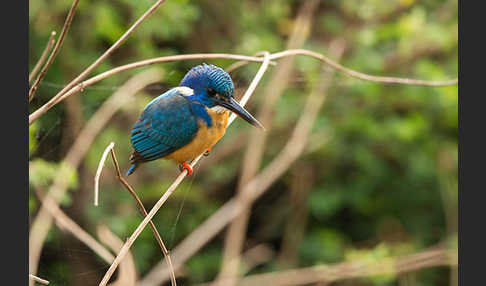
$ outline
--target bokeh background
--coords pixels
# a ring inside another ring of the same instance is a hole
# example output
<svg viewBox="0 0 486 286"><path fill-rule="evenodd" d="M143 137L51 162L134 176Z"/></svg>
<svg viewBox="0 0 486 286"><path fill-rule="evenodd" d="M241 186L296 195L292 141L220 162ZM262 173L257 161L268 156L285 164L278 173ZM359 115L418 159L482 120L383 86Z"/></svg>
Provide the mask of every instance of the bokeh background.
<svg viewBox="0 0 486 286"><path fill-rule="evenodd" d="M360 80L336 72L303 154L281 178L252 206L243 251L259 246L266 257L245 271L244 275L346 261L377 260L384 257L410 254L439 245L457 249L457 172L458 86L433 87L390 85ZM40 202L33 190L48 190L64 157L82 128L100 106L129 78L148 69L158 69L162 74L160 81L143 89L129 105L122 107L103 129L71 179L69 190L62 200L61 208L84 229L96 237L96 226L103 224L124 241L142 220L133 200L116 178L111 160L107 160L101 179L100 207L93 206L93 177L104 149L112 140L122 169L127 170L130 151L129 130L147 102L177 84L189 69L204 60L192 60L159 64L127 71L108 78L57 105L29 127L29 209L31 222L39 210ZM332 40L341 39L346 46L339 62L345 66L369 74L437 80L456 78L458 68L458 31L457 0L323 0L314 5L308 16L309 28L300 47L327 55ZM278 52L286 49L299 12L306 1L209 1L166 0L135 32L124 44L95 70L94 74L131 62L160 56L210 52L252 55L260 51ZM238 118L213 151L177 189L153 220L171 250L236 193L244 154L252 127ZM30 113L45 103L113 44L140 15L155 2L146 0L81 0L63 46L29 106ZM53 225L49 233L40 258L38 274L55 285L96 285L110 266L70 234ZM302 112L305 100L319 79L321 63L310 57L296 56L282 94L276 103L260 170L281 151ZM29 0L29 71L36 64L52 31L59 33L72 2L68 0ZM149 210L179 173L176 163L160 160L142 166L128 179ZM179 286L213 281L221 270L226 228L185 264L178 278ZM399 275L386 275L337 281L331 285L457 285L457 273L449 267L436 267ZM163 258L150 230L146 228L131 249L138 276L142 277ZM248 86L260 65L253 63L231 72L239 97ZM278 65L269 68L247 106L254 115L265 98L265 88L278 69ZM203 61L226 68L235 61L221 59Z"/></svg>

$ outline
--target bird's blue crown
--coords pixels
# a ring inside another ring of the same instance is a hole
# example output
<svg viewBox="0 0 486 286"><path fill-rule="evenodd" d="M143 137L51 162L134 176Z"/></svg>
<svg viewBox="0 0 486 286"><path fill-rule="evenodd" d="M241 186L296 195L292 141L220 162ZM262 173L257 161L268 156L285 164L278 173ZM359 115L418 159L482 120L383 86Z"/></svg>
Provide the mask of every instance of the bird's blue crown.
<svg viewBox="0 0 486 286"><path fill-rule="evenodd" d="M180 84L180 86L185 86L194 90L194 96L208 107L212 107L216 105L214 99L215 96L220 96L229 98L234 96L234 86L231 77L221 68L210 64L210 66L204 63L193 68L185 75Z"/></svg>

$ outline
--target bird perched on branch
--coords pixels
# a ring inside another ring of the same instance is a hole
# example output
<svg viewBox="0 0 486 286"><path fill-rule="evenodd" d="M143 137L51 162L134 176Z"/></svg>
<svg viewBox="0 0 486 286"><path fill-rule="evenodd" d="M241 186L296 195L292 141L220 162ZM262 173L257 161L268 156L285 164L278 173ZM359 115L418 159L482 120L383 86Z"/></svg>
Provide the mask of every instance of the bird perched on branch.
<svg viewBox="0 0 486 286"><path fill-rule="evenodd" d="M231 77L222 69L213 65L202 64L191 69L184 77L179 86L171 89L151 101L146 107L132 128L130 140L134 150L130 158L131 166L126 175L131 175L141 163L161 158L174 160L179 163L182 168L187 169L189 176L192 172L192 168L186 161L190 160L205 152L209 152L211 148L225 133L230 110L235 113L251 124L263 129L261 124L234 99L234 87Z"/></svg>

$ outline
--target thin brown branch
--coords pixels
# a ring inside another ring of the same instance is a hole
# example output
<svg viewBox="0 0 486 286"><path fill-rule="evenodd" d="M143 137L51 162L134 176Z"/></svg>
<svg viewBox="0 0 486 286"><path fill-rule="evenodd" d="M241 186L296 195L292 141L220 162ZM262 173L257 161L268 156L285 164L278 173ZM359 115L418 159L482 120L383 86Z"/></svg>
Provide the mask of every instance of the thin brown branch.
<svg viewBox="0 0 486 286"><path fill-rule="evenodd" d="M378 76L370 75L353 70L345 67L323 55L318 53L307 50L301 49L297 49L293 50L288 50L281 52L272 54L270 59L274 60L292 55L307 55L313 57L322 61L336 69L350 76L360 79L375 82L391 84L420 85L418 86L441 86L454 85L458 83L458 78L450 80L440 81L430 81L417 79L390 77Z"/></svg>
<svg viewBox="0 0 486 286"><path fill-rule="evenodd" d="M95 138L108 122L113 115L132 98L132 95L139 91L149 84L159 80L161 76L159 71L154 70L150 70L136 75L130 79L121 87L107 100L103 104L95 113L84 127L61 163L58 173L48 192L47 196L51 197L57 205L64 195L68 187L68 178L77 168L88 151ZM32 224L30 229L29 242L29 273L36 274L39 259L44 241L52 223L52 216L44 206L42 206Z"/></svg>
<svg viewBox="0 0 486 286"><path fill-rule="evenodd" d="M72 88L87 76L103 61L116 49L121 45L124 40L126 40L131 33L151 14L166 0L159 0L154 4L121 36L121 37L94 62L79 75L68 84L59 92L47 103L43 107L49 106L49 108L52 107L47 104L55 102L65 93ZM34 116L30 119L33 114L29 117L29 125L33 123L38 117ZM29 96L30 98L30 91Z"/></svg>
<svg viewBox="0 0 486 286"><path fill-rule="evenodd" d="M59 38L54 48L45 65L42 69L39 75L29 91L29 101L32 99L37 89L40 82L43 78L58 52L62 44L72 22L75 12L77 6L80 0L74 0L69 12L67 16Z"/></svg>
<svg viewBox="0 0 486 286"><path fill-rule="evenodd" d="M235 153L244 148L248 142L248 134L245 132L243 132L230 139L227 139L223 142L222 142L217 145L217 152L211 153L200 165L198 169L198 174L201 174L205 172L210 169L210 167L227 158L231 156ZM216 150L214 146L212 149Z"/></svg>
<svg viewBox="0 0 486 286"><path fill-rule="evenodd" d="M36 64L33 69L29 75L29 84L30 84L37 74L45 61L55 42L55 37L56 33L57 32L53 31L51 33L48 41L45 48ZM29 100L31 99L30 97Z"/></svg>
<svg viewBox="0 0 486 286"><path fill-rule="evenodd" d="M104 286L109 280L113 274L120 262L126 254L137 238L145 227L173 192L187 175L187 171L185 168L163 195L157 202L132 234L128 239L110 267L105 274L99 285ZM254 78L247 91L241 100L240 105L244 106L252 94L258 83L269 65L270 60L269 60L268 53L264 58L264 62ZM191 168L200 160L203 155L201 154L191 162ZM228 126L235 120L230 118L228 121Z"/></svg>
<svg viewBox="0 0 486 286"><path fill-rule="evenodd" d="M249 61L239 61L232 64L224 70L228 73L232 73L235 70L240 68L250 63Z"/></svg>
<svg viewBox="0 0 486 286"><path fill-rule="evenodd" d="M136 285L137 275L136 269L133 256L130 251L122 262L121 261L119 274L116 281L109 284L109 286L132 286ZM97 230L98 236L101 242L102 242L112 249L115 253L119 251L123 245L123 241L112 232L110 231L108 227L103 225L98 225Z"/></svg>
<svg viewBox="0 0 486 286"><path fill-rule="evenodd" d="M147 212L142 202L139 198L134 190L131 186L125 179L122 174L120 170L118 162L113 148L110 149L111 154L116 170L118 178L135 200L140 211L143 217L147 217ZM149 221L149 225L163 253L165 260L169 267L171 274L171 286L176 286L177 285L176 281L175 274L172 264L170 253L166 247L160 235L152 221Z"/></svg>
<svg viewBox="0 0 486 286"><path fill-rule="evenodd" d="M50 282L46 280L38 277L34 275L30 274L29 275L29 279L42 284L44 285L48 285L49 283Z"/></svg>

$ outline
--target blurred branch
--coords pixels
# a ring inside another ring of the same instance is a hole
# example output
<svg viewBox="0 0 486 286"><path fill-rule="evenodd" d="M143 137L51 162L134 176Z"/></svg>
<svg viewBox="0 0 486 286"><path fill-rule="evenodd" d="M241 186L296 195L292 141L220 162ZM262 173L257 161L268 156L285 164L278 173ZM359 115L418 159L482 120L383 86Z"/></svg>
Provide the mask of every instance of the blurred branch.
<svg viewBox="0 0 486 286"><path fill-rule="evenodd" d="M58 173L48 192L47 197L52 198L56 206L67 190L69 178L79 165L96 137L116 112L131 99L132 95L139 91L149 84L159 80L161 76L159 71L153 70L148 70L148 71L138 74L130 79L107 100L103 104L94 114L85 126L61 163ZM32 224L30 229L29 244L29 269L30 273L36 274L39 260L44 241L52 223L52 216L44 206L42 206Z"/></svg>
<svg viewBox="0 0 486 286"><path fill-rule="evenodd" d="M249 61L239 61L232 64L224 70L228 73L230 73L237 69L238 69L250 63Z"/></svg>
<svg viewBox="0 0 486 286"><path fill-rule="evenodd" d="M69 12L67 16L59 38L46 63L42 69L39 75L29 91L29 101L32 99L37 89L40 82L45 75L48 69L52 63L60 48L72 22L79 0L74 0Z"/></svg>
<svg viewBox="0 0 486 286"><path fill-rule="evenodd" d="M262 244L258 244L242 253L241 257L242 263L242 273L244 274L248 272L253 268L259 265L269 261L276 253L271 249L269 245Z"/></svg>
<svg viewBox="0 0 486 286"><path fill-rule="evenodd" d="M239 273L240 261L240 255L242 251L251 209L252 202L249 202L244 211L233 220L226 233L222 264L220 272L217 280L225 279L225 285L234 286ZM258 113L257 117L262 124L269 130L271 129L272 117L274 107L283 92L287 86L295 60L294 57L286 57L279 66L279 67L272 76L270 83L266 86L264 94L266 95ZM237 191L237 198L244 196L245 184L257 174L264 153L267 134L258 130L252 130L242 165L242 171L239 179ZM313 14L319 2L314 0L304 2L298 12L295 21L292 32L287 43L287 49L291 49L300 48L308 37ZM253 190L245 189L250 192Z"/></svg>
<svg viewBox="0 0 486 286"><path fill-rule="evenodd" d="M262 285L282 286L301 285L323 281L328 283L340 280L381 275L399 274L437 266L452 266L457 265L457 249L439 249L423 251L406 256L396 257L389 257L383 258L377 261L355 262L347 262L328 265L321 265L279 272L268 273L252 275L244 277L237 286Z"/></svg>
<svg viewBox="0 0 486 286"><path fill-rule="evenodd" d="M290 204L289 209L291 214L286 222L285 228L281 242L280 252L277 259L279 266L287 268L298 266L299 252L306 228L307 224L308 210L308 201L309 194L314 182L314 175L313 173L314 167L306 163L299 163L292 170L292 182L291 180L289 199Z"/></svg>
<svg viewBox="0 0 486 286"><path fill-rule="evenodd" d="M48 283L50 282L46 280L38 277L34 275L30 274L29 275L29 280L33 280L33 281L46 285L50 284Z"/></svg>
<svg viewBox="0 0 486 286"><path fill-rule="evenodd" d="M51 198L43 193L39 188L34 188L35 192L44 207L48 210L50 214L55 220L55 222L61 230L66 230L70 232L73 236L77 238L96 253L104 260L108 263L111 263L114 259L114 255L110 252L88 233L85 231L60 209L58 204Z"/></svg>
<svg viewBox="0 0 486 286"><path fill-rule="evenodd" d="M109 284L109 286L132 286L136 285L137 275L136 269L133 257L133 255L129 252L120 265L120 270L118 275L117 280ZM99 225L97 229L98 236L101 241L109 247L115 252L118 252L121 248L123 244L123 241L110 231L108 227L103 225Z"/></svg>
<svg viewBox="0 0 486 286"><path fill-rule="evenodd" d="M212 152L217 148L217 152L213 152L202 162L197 170L198 174L200 174L208 170L212 166L226 158L229 157L239 150L243 148L248 142L248 133L244 132L237 135L233 138L224 142L219 143L216 148L214 147L212 148Z"/></svg>
<svg viewBox="0 0 486 286"><path fill-rule="evenodd" d="M173 61L177 61L195 59L212 59L217 58L234 59L244 61L261 62L265 59L261 57L253 57L230 54L191 54L185 55L163 57L146 60L129 64L115 68L100 74L80 83L76 86L70 84L66 87L48 102L38 109L29 115L29 125L31 124L55 105L66 98L81 91L86 87L105 78L127 70L157 63ZM299 49L289 50L276 53L270 55L270 60L274 60L295 55L307 55L318 59L326 63L336 69L353 77L369 81L384 83L395 84L419 85L426 86L437 86L454 85L458 83L458 79L442 81L430 81L414 79L376 76L366 74L349 69L333 61L321 54L307 50ZM66 89L69 85L70 90Z"/></svg>
<svg viewBox="0 0 486 286"><path fill-rule="evenodd" d="M454 239L458 234L458 207L457 202L458 198L457 171L457 154L452 154L447 148L441 147L437 155L437 165L439 181L439 190L443 207L444 217L446 224L446 231L448 239ZM456 266L451 268L450 277L450 286L458 286L458 267Z"/></svg>
<svg viewBox="0 0 486 286"><path fill-rule="evenodd" d="M39 71L42 65L46 59L50 50L51 50L54 45L56 32L52 31L51 33L48 41L45 48L36 64L33 69L29 75L29 85L35 77ZM29 98L30 102L31 98Z"/></svg>
<svg viewBox="0 0 486 286"><path fill-rule="evenodd" d="M392 55L385 58L385 63L383 69L385 71L390 71L398 67L402 67L407 64L410 64L422 58L426 57L430 57L437 58L437 57L445 54L445 52L437 46L432 45L428 44L430 45L424 46L414 47L410 53L403 55L398 52Z"/></svg>
<svg viewBox="0 0 486 286"><path fill-rule="evenodd" d="M279 154L254 178L245 185L245 190L242 190L243 196L231 199L227 202L210 217L202 223L173 250L173 263L176 270L228 224L238 215L245 210L245 206L258 198L278 179L284 174L300 155L303 151L307 143L308 135L316 118L317 114L325 100L326 97L324 92L331 79L331 69L327 66L323 66L328 72L324 73L327 77L318 81L318 87L313 90L307 101L301 116L294 129L287 143ZM141 280L140 284L144 286L151 286L158 285L169 278L166 267L163 263L159 263ZM339 46L339 42L335 43Z"/></svg>
<svg viewBox="0 0 486 286"><path fill-rule="evenodd" d="M101 286L105 285L113 274L120 262L126 254L136 239L145 227L165 202L172 193L187 175L187 170L185 168L163 195L156 203L127 241L104 276L99 285ZM268 67L270 61L267 53L264 57L264 61L249 87L240 101L240 105L244 106L252 94L258 83ZM203 155L201 154L191 162L191 168L200 160ZM228 126L233 122L235 118L233 113L228 121L227 126Z"/></svg>
<svg viewBox="0 0 486 286"><path fill-rule="evenodd" d="M242 274L249 272L253 268L259 265L269 261L270 259L274 257L275 253L268 245L263 244L259 244L244 252L241 256L242 266ZM194 286L207 286L215 284L217 281L212 282L207 282L195 284Z"/></svg>
<svg viewBox="0 0 486 286"><path fill-rule="evenodd" d="M65 93L72 88L82 80L94 69L111 54L114 50L118 48L121 44L144 20L157 8L166 0L159 0L146 11L125 33L108 49L94 62L87 68L77 77L74 79L59 92L48 102L29 116L29 125L33 123L36 119L51 107L51 103L53 106L61 96ZM31 98L31 93L35 92L35 88L36 89L42 75L42 71L38 79L29 93L29 98ZM40 112L45 109L45 111L41 113L35 113L38 111ZM76 5L79 0L75 0ZM61 37L58 43L61 41ZM46 65L49 64L49 60Z"/></svg>

